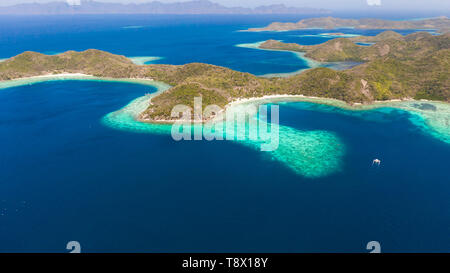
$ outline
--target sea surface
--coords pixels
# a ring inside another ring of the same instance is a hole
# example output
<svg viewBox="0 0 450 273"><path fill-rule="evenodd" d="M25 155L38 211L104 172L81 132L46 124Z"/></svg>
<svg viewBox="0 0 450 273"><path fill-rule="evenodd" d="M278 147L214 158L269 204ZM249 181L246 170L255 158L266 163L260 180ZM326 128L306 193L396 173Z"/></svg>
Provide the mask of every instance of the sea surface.
<svg viewBox="0 0 450 273"><path fill-rule="evenodd" d="M79 241L83 252L368 252L365 245L370 241L379 241L384 252L450 252L450 187L447 170L450 145L424 132L412 123L409 112L387 108L356 112L305 102L279 103L280 125L301 132L324 131L337 137L339 147L346 147L337 170L318 177L309 177L298 173L271 155L232 141L174 141L169 135L120 130L104 125L104 116L157 89L150 86L129 83L70 80L46 82L0 89L0 252L67 252L66 245L68 241ZM0 60L30 50L53 54L70 50L100 49L130 57L155 57L153 63L182 64L190 62L205 62L259 75L294 72L308 67L308 63L293 53L259 50L235 46L274 39L305 44L317 44L332 38L325 34L334 31L314 30L279 32L247 33L238 30L266 25L273 21L297 21L302 17L288 16L98 16L0 17ZM345 29L335 31L350 34L375 35L381 31ZM381 167L371 165L374 158L382 159Z"/></svg>

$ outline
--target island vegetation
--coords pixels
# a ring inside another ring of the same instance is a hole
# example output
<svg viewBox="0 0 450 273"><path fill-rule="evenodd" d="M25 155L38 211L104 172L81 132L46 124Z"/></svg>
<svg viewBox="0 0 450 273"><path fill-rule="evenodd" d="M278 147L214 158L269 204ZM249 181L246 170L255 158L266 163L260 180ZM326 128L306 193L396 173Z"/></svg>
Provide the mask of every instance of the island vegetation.
<svg viewBox="0 0 450 273"><path fill-rule="evenodd" d="M70 51L57 55L46 55L34 52L25 52L0 63L0 81L51 74L72 73L81 73L101 77L150 79L167 83L173 87L152 98L150 105L140 116L141 120L150 121L172 120L171 111L176 104L184 104L193 107L194 97L202 97L204 106L215 104L222 107L238 99L260 97L268 95L301 95L337 99L350 103L371 103L376 100L404 99L408 98L436 100L450 102L450 34L435 36L425 33L416 33L403 37L388 32L376 37L378 42L370 47L357 45L354 40L346 38L333 39L321 45L305 46L294 44L286 44L276 41L268 41L260 46L264 48L306 52L307 56L316 60L327 62L340 61L360 61L364 63L350 69L338 71L323 67L311 69L299 74L285 78L264 78L218 66L208 64L196 63L181 65L137 65L124 56L115 55L107 52L92 49L81 52Z"/></svg>
<svg viewBox="0 0 450 273"><path fill-rule="evenodd" d="M245 31L255 32L266 31L287 31L307 29L337 29L344 28L367 29L376 29L397 30L412 29L416 30L421 29L432 29L437 30L443 33L450 31L450 19L444 16L440 17L418 20L405 20L399 21L376 19L344 19L331 17L311 18L302 20L295 23L287 23L275 22L263 28L251 28Z"/></svg>
<svg viewBox="0 0 450 273"><path fill-rule="evenodd" d="M371 61L381 57L388 56L404 59L408 57L415 58L444 49L448 48L447 41L450 33L434 37L430 34L426 32L418 32L405 36L399 35L394 35L390 30L373 37L368 37L364 36L351 38L337 38L318 45L301 45L294 43L285 43L274 40L269 40L261 44L259 48L264 49L283 50L290 51L305 52L306 57L322 62L343 62L347 61L364 62ZM369 46L358 45L357 42L365 42L368 41L376 41L375 45Z"/></svg>

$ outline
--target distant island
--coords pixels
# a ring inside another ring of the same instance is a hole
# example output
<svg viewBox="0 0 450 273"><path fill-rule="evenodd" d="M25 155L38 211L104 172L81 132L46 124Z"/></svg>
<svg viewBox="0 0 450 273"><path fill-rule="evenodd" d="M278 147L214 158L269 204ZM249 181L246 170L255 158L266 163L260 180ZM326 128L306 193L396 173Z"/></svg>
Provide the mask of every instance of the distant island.
<svg viewBox="0 0 450 273"><path fill-rule="evenodd" d="M395 50L390 46L402 47L400 40L404 42L416 36L423 37L429 36L431 34L423 33L410 35L405 38L403 35L393 31L386 31L374 36L361 36L349 38L339 38L333 39L321 44L315 45L301 45L294 43L285 43L274 40L269 40L259 45L259 48L263 49L284 50L288 51L305 52L305 56L320 62L344 62L348 61L359 62L363 62L370 61L389 54L391 50ZM378 43L371 47L359 45L355 43ZM391 41L388 44L384 41L394 40L399 41L398 44Z"/></svg>
<svg viewBox="0 0 450 273"><path fill-rule="evenodd" d="M20 4L4 7L0 7L0 14L9 15L49 15L72 14L328 14L332 12L324 9L307 8L287 7L281 4L261 6L254 8L232 7L227 7L205 0L197 0L184 2L164 3L156 1L146 3L136 4L132 3L128 4L99 2L88 0L81 0L80 4L74 4L78 1L71 1L72 5L65 1L45 3L32 3Z"/></svg>
<svg viewBox="0 0 450 273"><path fill-rule="evenodd" d="M441 17L418 20L409 20L397 21L377 19L345 19L330 17L316 18L304 19L295 23L287 23L275 22L263 28L251 28L245 31L255 32L266 31L287 31L307 29L339 29L344 28L367 29L394 29L398 30L405 29L435 29L443 33L450 31L450 19L444 16Z"/></svg>
<svg viewBox="0 0 450 273"><path fill-rule="evenodd" d="M134 64L131 60L125 57L98 50L92 49L81 52L70 51L57 55L46 55L34 52L25 52L0 63L0 80L4 81L44 75L55 75L67 73L81 73L98 77L154 80L166 83L173 87L151 99L150 106L139 116L142 121L154 122L176 120L170 116L172 108L178 104L193 106L194 97L203 97L203 106L214 104L223 107L234 101L247 98L259 98L270 95L298 95L337 99L351 104L358 103L370 104L376 101L398 99L424 99L450 102L450 33L434 36L424 31L404 36L388 32L372 38L380 41L370 47L356 45L351 39L338 38L319 45L305 46L294 44L285 44L274 40L263 43L260 47L268 49L298 51L306 52L309 57L323 62L344 61L359 61L364 63L347 70L338 71L323 67L310 69L300 74L284 78L264 78L218 66L208 64L194 63L183 65L165 65L161 64L143 65ZM359 40L368 38L358 36Z"/></svg>

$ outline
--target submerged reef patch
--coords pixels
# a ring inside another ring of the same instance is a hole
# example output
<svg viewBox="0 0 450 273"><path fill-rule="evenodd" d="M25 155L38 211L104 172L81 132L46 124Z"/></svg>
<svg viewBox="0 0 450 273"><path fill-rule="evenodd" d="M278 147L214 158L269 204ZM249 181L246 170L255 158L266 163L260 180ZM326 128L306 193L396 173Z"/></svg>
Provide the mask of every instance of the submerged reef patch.
<svg viewBox="0 0 450 273"><path fill-rule="evenodd" d="M328 131L304 131L278 124L279 136L279 148L272 151L262 152L274 160L280 162L297 174L310 178L323 177L341 171L346 149L345 145L335 133ZM300 96L292 97L281 97L249 100L245 103L261 105L276 102L296 102L300 101L313 103L309 105L318 105L314 109L320 111L330 111L350 115L359 115L364 118L364 111L376 109L379 111L400 109L409 113L409 120L424 133L450 144L450 104L442 102L420 101L398 101L380 102L369 105L362 105L350 106L342 101L329 99L304 97ZM98 78L86 75L71 75L55 76L50 75L0 82L0 89L48 81L69 80L81 80L135 83L149 85L157 88L156 92L137 98L121 109L106 115L102 118L102 123L111 128L135 132L170 135L172 126L168 124L155 124L138 121L138 115L148 107L151 98L170 88L167 84L155 81L134 79L120 79ZM255 149L260 149L261 141L247 140L235 140L235 142Z"/></svg>
<svg viewBox="0 0 450 273"><path fill-rule="evenodd" d="M310 178L314 178L323 177L338 172L341 168L342 161L345 154L345 146L339 138L334 133L326 131L302 131L290 127L278 125L279 137L279 141L278 148L272 151L262 152L268 155L270 159L280 162L297 174ZM142 133L163 134L170 135L172 126L169 124L163 124L145 123L137 120L138 115L148 107L151 98L155 93L134 100L122 109L108 114L104 117L102 121L105 125L116 129ZM232 140L238 143L250 148L259 150L262 141L245 138L245 140ZM162 92L168 87L160 84L159 86L154 86L158 89L157 93ZM243 126L236 125L237 128L244 128L246 135L248 123ZM215 126L223 126L219 121ZM197 126L203 125L192 125L192 130ZM226 138L226 130L225 132L224 139ZM241 132L236 132L237 136Z"/></svg>
<svg viewBox="0 0 450 273"><path fill-rule="evenodd" d="M315 107L315 110L330 112L331 111L347 115L360 116L366 119L364 112L368 110L386 111L389 112L395 109L399 109L408 113L409 115L408 119L412 123L425 134L431 136L449 144L450 144L450 103L431 101L417 101L413 100L403 101L394 101L378 102L368 105L359 105L351 106L339 100L319 98L305 98L304 99L300 98L290 99L288 98L281 101L302 101L311 102L319 105L319 107Z"/></svg>

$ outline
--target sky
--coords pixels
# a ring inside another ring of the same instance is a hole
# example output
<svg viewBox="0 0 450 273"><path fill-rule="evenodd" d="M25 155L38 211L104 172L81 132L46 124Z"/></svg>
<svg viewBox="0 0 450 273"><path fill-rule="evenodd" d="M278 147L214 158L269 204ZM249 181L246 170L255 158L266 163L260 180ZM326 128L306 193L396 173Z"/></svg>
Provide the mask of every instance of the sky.
<svg viewBox="0 0 450 273"><path fill-rule="evenodd" d="M244 0L210 0L213 2L219 3L225 6L230 6L253 7L262 5L279 4L284 4L288 6L322 8L336 10L366 8L393 10L433 10L450 11L450 0ZM41 3L57 1L67 1L65 0L0 0L0 5L6 6L21 3L31 3L36 2ZM150 2L153 0L94 0L100 2L131 3L139 3ZM167 3L171 2L178 2L189 1L187 0L160 0L158 1ZM77 0L66 0L69 1L79 1Z"/></svg>

